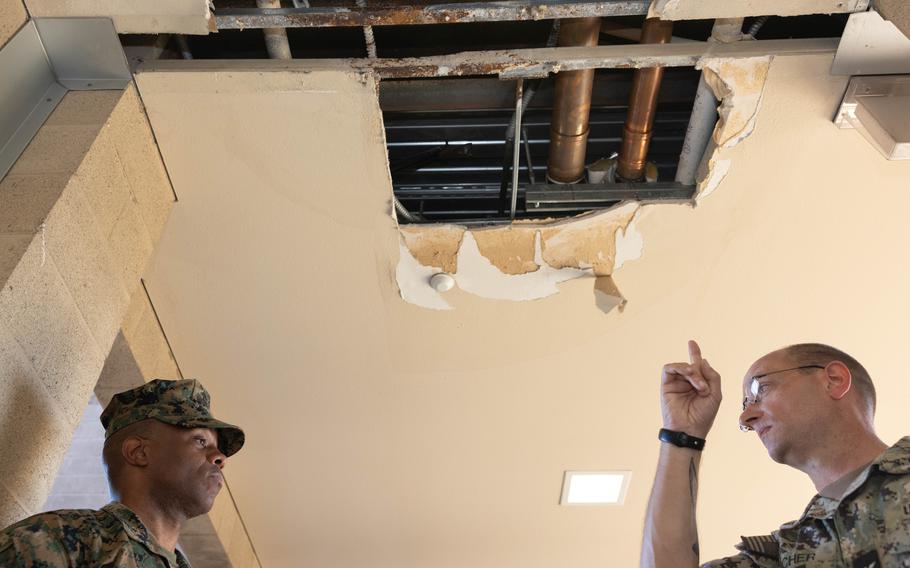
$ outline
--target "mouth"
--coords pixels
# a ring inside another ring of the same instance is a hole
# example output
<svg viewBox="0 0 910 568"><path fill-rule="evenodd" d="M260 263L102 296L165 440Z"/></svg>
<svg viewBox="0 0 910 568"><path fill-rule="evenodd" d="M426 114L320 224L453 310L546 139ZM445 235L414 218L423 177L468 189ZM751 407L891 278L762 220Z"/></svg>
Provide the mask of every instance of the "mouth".
<svg viewBox="0 0 910 568"><path fill-rule="evenodd" d="M757 430L757 432L758 436L763 439L764 435L771 429L771 426L764 426Z"/></svg>

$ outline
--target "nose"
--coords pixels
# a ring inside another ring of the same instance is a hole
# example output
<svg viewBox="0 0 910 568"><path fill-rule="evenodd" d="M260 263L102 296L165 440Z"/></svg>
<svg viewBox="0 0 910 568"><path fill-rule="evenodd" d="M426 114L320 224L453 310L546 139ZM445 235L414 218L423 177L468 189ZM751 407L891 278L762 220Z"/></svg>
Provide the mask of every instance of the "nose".
<svg viewBox="0 0 910 568"><path fill-rule="evenodd" d="M219 469L223 469L227 458L221 451L216 448L215 451L211 452L208 457L208 461L214 465L216 465Z"/></svg>
<svg viewBox="0 0 910 568"><path fill-rule="evenodd" d="M752 425L760 418L762 414L758 403L754 403L752 404L747 404L745 409L742 412L739 419L740 428L744 430L751 430L753 429Z"/></svg>

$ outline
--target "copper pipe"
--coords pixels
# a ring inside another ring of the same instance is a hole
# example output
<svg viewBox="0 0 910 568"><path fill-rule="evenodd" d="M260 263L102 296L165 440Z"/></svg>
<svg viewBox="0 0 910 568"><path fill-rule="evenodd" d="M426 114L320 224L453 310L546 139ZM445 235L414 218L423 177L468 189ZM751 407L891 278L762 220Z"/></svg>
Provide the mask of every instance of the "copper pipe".
<svg viewBox="0 0 910 568"><path fill-rule="evenodd" d="M574 183L580 181L584 175L585 156L589 126L589 118L594 75L594 68L585 70L561 72L557 74L554 98L554 106L551 122L548 167L548 178L555 183ZM566 19L561 21L558 43L559 47L578 46L597 46L600 28L600 17Z"/></svg>
<svg viewBox="0 0 910 568"><path fill-rule="evenodd" d="M663 71L662 67L636 69L633 79L627 118L623 132L623 138L618 160L617 171L619 178L630 181L640 181L644 175L652 128ZM653 18L645 19L640 43L669 43L672 33L672 22Z"/></svg>

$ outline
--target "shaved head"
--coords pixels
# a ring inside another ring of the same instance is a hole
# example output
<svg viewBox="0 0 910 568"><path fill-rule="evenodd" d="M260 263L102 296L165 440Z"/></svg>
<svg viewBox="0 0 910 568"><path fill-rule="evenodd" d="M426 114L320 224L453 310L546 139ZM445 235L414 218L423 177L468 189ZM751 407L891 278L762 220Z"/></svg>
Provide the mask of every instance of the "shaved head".
<svg viewBox="0 0 910 568"><path fill-rule="evenodd" d="M148 419L127 426L116 432L105 440L102 457L106 467L109 484L116 491L120 491L119 482L126 464L122 451L122 445L128 438L136 436L147 438L151 435L157 424L156 420Z"/></svg>
<svg viewBox="0 0 910 568"><path fill-rule="evenodd" d="M849 368L852 378L852 386L859 397L865 404L870 418L874 415L876 404L876 393L872 380L864 366L847 353L828 345L817 343L803 343L788 346L781 350L798 365L818 364L825 365L832 361L840 361Z"/></svg>

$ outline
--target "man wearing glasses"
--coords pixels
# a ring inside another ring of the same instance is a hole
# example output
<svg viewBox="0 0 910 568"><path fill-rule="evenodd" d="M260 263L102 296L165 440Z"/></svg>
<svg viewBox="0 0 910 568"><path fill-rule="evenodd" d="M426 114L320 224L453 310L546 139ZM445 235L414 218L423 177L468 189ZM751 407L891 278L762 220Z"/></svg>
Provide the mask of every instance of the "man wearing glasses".
<svg viewBox="0 0 910 568"><path fill-rule="evenodd" d="M889 447L874 432L875 389L867 372L854 358L828 345L800 344L775 351L757 360L745 375L741 429L756 432L773 460L800 470L810 477L818 491L799 520L785 524L768 536L745 537L736 547L740 554L702 564L712 568L781 567L840 567L885 568L910 566L910 436ZM700 454L721 402L720 376L702 356L698 344L689 341L690 362L665 364L661 380L661 406L664 426L659 436L662 441L657 472L646 516L641 563L642 567L697 567L699 560L695 507Z"/></svg>

